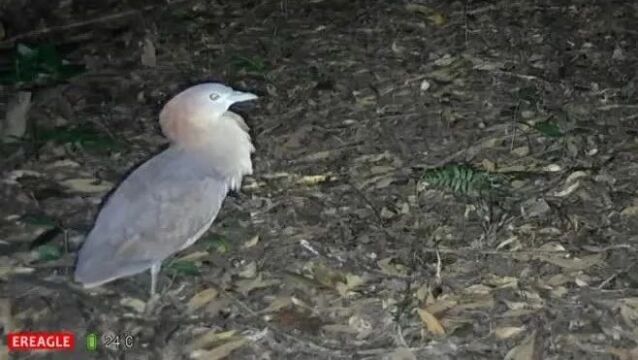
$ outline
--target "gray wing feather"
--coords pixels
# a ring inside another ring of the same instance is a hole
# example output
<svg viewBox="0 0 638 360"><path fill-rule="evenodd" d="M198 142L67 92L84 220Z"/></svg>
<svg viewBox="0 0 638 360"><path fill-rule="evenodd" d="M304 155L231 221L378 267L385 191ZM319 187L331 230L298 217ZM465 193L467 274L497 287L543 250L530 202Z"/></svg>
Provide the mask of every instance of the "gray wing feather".
<svg viewBox="0 0 638 360"><path fill-rule="evenodd" d="M147 269L178 251L208 228L220 209L228 189L226 181L218 174L201 158L176 149L168 149L136 169L115 191L102 209L79 254L75 275L77 280L86 284L100 284L121 277L134 274Z"/></svg>

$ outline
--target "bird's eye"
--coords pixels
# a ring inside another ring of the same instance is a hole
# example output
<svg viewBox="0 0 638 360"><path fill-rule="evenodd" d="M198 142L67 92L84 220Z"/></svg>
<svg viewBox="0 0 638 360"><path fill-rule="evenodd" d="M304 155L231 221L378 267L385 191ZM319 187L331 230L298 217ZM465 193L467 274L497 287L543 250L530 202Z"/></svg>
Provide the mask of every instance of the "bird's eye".
<svg viewBox="0 0 638 360"><path fill-rule="evenodd" d="M215 101L219 99L220 97L220 95L216 93L211 93L209 96L210 100Z"/></svg>

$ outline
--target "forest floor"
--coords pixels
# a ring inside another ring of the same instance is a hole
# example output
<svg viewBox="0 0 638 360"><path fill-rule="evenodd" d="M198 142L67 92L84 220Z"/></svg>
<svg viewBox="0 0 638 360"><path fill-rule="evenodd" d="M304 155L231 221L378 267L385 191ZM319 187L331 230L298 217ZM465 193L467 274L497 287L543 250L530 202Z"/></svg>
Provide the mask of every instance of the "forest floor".
<svg viewBox="0 0 638 360"><path fill-rule="evenodd" d="M638 4L630 1L439 1L419 2L327 0L307 1L229 1L179 0L160 5L153 1L62 1L28 2L14 0L1 12L0 67L8 68L15 45L53 43L65 59L87 67L83 73L55 83L1 86L0 113L15 113L17 91L30 91L26 141L2 146L0 161L0 321L4 331L69 329L77 335L75 353L22 354L17 358L204 359L638 359L638 253L638 107L636 88L638 77ZM167 145L157 126L157 114L165 100L191 84L215 80L261 95L257 103L237 109L249 122L256 147L255 171L237 195L229 197L212 228L196 244L166 261L160 276L160 298L149 301L149 272L85 291L71 279L75 255L104 198L129 170ZM121 340L89 356L83 340L91 332Z"/></svg>

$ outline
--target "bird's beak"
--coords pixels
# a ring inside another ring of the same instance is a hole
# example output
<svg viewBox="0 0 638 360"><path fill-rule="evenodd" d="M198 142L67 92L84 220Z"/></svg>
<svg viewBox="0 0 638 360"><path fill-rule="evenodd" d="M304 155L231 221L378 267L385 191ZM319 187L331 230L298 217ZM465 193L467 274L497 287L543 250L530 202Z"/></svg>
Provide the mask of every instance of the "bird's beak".
<svg viewBox="0 0 638 360"><path fill-rule="evenodd" d="M233 91L228 98L228 100L231 104L239 102L247 101L257 99L258 97L257 95L250 93L247 92Z"/></svg>

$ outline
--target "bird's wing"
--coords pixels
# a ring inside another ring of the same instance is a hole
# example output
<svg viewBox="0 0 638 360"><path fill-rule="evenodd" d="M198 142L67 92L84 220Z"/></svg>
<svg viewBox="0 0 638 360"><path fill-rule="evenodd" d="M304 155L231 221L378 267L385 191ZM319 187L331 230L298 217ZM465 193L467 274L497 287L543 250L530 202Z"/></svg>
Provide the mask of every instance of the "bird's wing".
<svg viewBox="0 0 638 360"><path fill-rule="evenodd" d="M229 188L224 179L211 172L194 158L187 154L169 149L136 169L118 188L108 200L98 216L94 227L88 236L80 251L76 268L76 279L86 284L100 284L114 279L143 271L195 241L211 224L218 212Z"/></svg>

